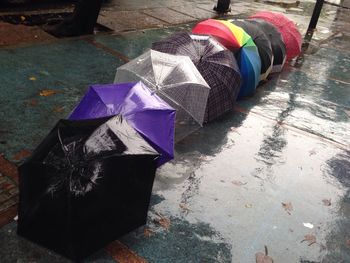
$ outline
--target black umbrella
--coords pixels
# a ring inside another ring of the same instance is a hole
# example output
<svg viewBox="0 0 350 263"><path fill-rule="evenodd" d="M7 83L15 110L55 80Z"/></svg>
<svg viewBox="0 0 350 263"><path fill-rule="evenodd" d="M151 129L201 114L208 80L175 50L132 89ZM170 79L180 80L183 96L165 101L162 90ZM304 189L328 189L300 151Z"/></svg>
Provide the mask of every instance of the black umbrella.
<svg viewBox="0 0 350 263"><path fill-rule="evenodd" d="M271 45L274 57L273 66L271 73L280 72L282 69L286 60L286 47L281 34L275 26L261 19L254 19L256 18L247 20L256 25L262 30L263 30L268 37L271 43Z"/></svg>
<svg viewBox="0 0 350 263"><path fill-rule="evenodd" d="M265 80L268 76L272 69L273 63L274 58L270 40L269 39L262 29L250 21L248 20L228 20L237 26L241 27L249 35L250 35L257 47L261 61L261 71L260 80Z"/></svg>
<svg viewBox="0 0 350 263"><path fill-rule="evenodd" d="M84 121L61 120L38 147L27 161L19 167L20 179L20 199L18 211L18 234L74 260L79 260L91 254L126 233L146 223L147 214L157 162L158 153L142 139L134 129L120 116L116 117Z"/></svg>
<svg viewBox="0 0 350 263"><path fill-rule="evenodd" d="M194 35L183 32L176 33L161 41L152 44L152 49L162 52L177 55L182 55L190 57L192 61L205 80L211 88L209 94L204 121L207 122L211 121L227 112L232 110L240 88L241 82L241 77L236 60L232 52L226 49L213 38L209 36L199 35Z"/></svg>

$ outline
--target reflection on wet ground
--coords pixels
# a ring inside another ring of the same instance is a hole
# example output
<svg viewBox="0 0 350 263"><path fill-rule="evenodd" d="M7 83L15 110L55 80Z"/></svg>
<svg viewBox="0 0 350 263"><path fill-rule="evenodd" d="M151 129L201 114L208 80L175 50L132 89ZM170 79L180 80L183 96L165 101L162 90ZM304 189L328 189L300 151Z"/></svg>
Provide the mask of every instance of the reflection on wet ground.
<svg viewBox="0 0 350 263"><path fill-rule="evenodd" d="M327 5L322 13L317 30L304 48L304 54L286 66L281 74L276 74L259 88L254 96L238 102L235 111L208 125L176 145L176 159L159 169L153 191L152 203L147 226L124 237L120 240L142 257L151 262L254 262L256 252L261 251L267 246L270 256L277 262L350 262L350 81L348 72L350 64L349 23L350 11ZM84 40L63 41L45 45L45 53L40 45L0 50L0 57L8 74L1 75L0 115L5 122L0 127L0 133L5 144L0 144L0 150L9 160L23 148L32 150L57 119L68 114L89 83L112 81L116 67L124 62L112 56L111 50L123 54L124 58L134 58L146 50L151 43L176 31L189 29L190 25L128 33L121 35L103 35ZM282 11L297 22L304 34L307 26L313 3L303 1L300 6L287 9L279 6L268 6L270 10ZM248 14L267 5L248 2L233 4L233 13ZM60 91L56 96L40 97L38 92L51 86ZM12 242L19 252L14 251L8 258L29 258L17 245ZM101 252L92 259L107 263L110 258ZM0 230L3 234L14 230L14 223ZM92 40L104 46L103 50L90 44ZM34 57L41 57L42 63L33 65ZM59 106L65 108L53 114L53 108ZM33 76L37 77L36 82L28 79ZM15 239L14 235L7 234L9 239ZM40 255L48 253L38 249ZM52 255L46 255L45 259L50 260Z"/></svg>

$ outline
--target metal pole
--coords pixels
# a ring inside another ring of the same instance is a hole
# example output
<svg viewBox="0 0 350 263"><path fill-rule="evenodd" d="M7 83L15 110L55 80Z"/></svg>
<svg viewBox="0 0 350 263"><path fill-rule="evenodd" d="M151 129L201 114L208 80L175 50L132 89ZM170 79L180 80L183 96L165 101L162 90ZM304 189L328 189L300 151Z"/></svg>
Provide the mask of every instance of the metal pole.
<svg viewBox="0 0 350 263"><path fill-rule="evenodd" d="M312 14L308 28L308 31L311 31L315 29L320 15L320 13L322 9L324 2L324 0L317 0Z"/></svg>
<svg viewBox="0 0 350 263"><path fill-rule="evenodd" d="M231 11L230 4L230 0L218 0L217 4L214 8L214 10L218 13L226 13Z"/></svg>

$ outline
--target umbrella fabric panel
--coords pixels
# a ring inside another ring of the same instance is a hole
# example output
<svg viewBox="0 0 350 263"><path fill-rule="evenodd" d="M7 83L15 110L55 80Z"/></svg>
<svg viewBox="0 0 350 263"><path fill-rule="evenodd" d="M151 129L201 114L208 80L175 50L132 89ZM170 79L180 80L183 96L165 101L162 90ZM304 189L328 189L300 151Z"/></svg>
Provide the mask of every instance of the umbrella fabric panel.
<svg viewBox="0 0 350 263"><path fill-rule="evenodd" d="M192 29L192 33L196 34L205 35L210 35L216 38L222 45L231 50L236 50L240 48L241 47L242 39L240 32L236 35L232 34L231 27L226 25L226 24L219 20L212 19L208 19L199 23Z"/></svg>
<svg viewBox="0 0 350 263"><path fill-rule="evenodd" d="M302 37L300 33L294 23L294 22L289 19L281 13L266 11L261 11L250 17L253 18L262 19L274 25L278 29L282 36L284 42L286 46L287 59L291 59L297 56L301 53Z"/></svg>
<svg viewBox="0 0 350 263"><path fill-rule="evenodd" d="M208 122L211 121L227 112L232 110L235 101L237 97L241 81L241 78L236 60L231 51L228 50L221 45L218 41L211 37L206 35L195 35L184 32L176 33L167 38L152 44L152 49L176 55L184 55L189 57L210 87L210 89L204 122Z"/></svg>
<svg viewBox="0 0 350 263"><path fill-rule="evenodd" d="M177 56L160 52L154 50L150 50L139 57L118 68L116 73L115 82L135 81L140 80L147 84L149 88L164 100L172 107L176 109L175 138L177 141L184 136L183 130L187 131L190 126L194 131L201 127L203 123L205 112L205 107L208 97L210 88L188 56ZM179 94L180 91L184 94Z"/></svg>
<svg viewBox="0 0 350 263"><path fill-rule="evenodd" d="M68 118L72 120L76 119L90 119L103 117L120 114L128 121L130 125L140 133L146 141L152 145L161 155L158 161L158 167L174 157L173 149L174 147L174 132L175 110L167 104L155 94L152 94L150 90L141 82L133 82L129 83L113 84L91 86L87 93Z"/></svg>
<svg viewBox="0 0 350 263"><path fill-rule="evenodd" d="M236 55L239 67L240 68L243 81L239 92L238 97L239 98L252 95L255 91L259 83L260 79L261 65L261 60L257 48L251 38L247 43L245 47L238 53Z"/></svg>
<svg viewBox="0 0 350 263"><path fill-rule="evenodd" d="M248 19L250 20L246 20L256 25L262 30L263 30L270 40L274 58L273 65L273 69L272 67L271 73L280 72L282 69L286 60L286 47L281 34L275 26L269 23L262 19Z"/></svg>
<svg viewBox="0 0 350 263"><path fill-rule="evenodd" d="M220 20L209 19L209 20L204 21L197 24L191 32L203 34L211 34L216 37L218 41L232 51L236 57L241 74L242 78L242 84L239 92L238 97L242 97L244 93L246 97L246 95L251 95L255 90L259 82L261 69L261 63L257 48L251 38L242 28L235 25L228 21ZM230 33L225 34L225 36L230 36L225 39L226 42L223 41L222 36L220 32L223 27L224 25L225 31ZM213 34L214 25L218 33ZM250 63L245 61L251 59L253 60ZM229 45L225 42L234 43L234 44ZM241 68L243 67L257 67L255 68ZM253 52L245 51L249 49ZM252 53L256 51L256 55ZM220 27L215 25L220 24Z"/></svg>
<svg viewBox="0 0 350 263"><path fill-rule="evenodd" d="M73 120L86 119L91 119L105 117L114 115L118 113L117 109L124 99L127 94L130 90L136 83L126 83L118 86L118 96L115 96L115 84L97 85L90 86L87 92L79 103L71 113L69 118Z"/></svg>
<svg viewBox="0 0 350 263"><path fill-rule="evenodd" d="M144 141L120 116L110 119L103 119L84 121L75 121L61 120L34 152L32 156L19 167L19 179L20 199L18 211L18 234L45 247L53 250L73 260L80 260L100 249L113 240L142 225L146 222L148 208L156 167L157 152Z"/></svg>
<svg viewBox="0 0 350 263"><path fill-rule="evenodd" d="M252 23L248 20L243 21L241 20L228 20L232 23L244 29L245 32L250 35L253 41L257 47L261 61L261 71L260 80L265 80L271 71L272 70L273 62L274 59L272 50L271 43L267 35L257 26L253 23Z"/></svg>

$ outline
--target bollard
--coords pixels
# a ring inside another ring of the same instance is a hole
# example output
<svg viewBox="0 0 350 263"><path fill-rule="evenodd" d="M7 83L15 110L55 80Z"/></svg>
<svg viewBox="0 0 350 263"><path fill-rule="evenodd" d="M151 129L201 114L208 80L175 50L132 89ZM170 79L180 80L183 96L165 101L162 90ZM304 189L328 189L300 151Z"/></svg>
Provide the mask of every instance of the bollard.
<svg viewBox="0 0 350 263"><path fill-rule="evenodd" d="M226 13L231 11L230 4L230 0L218 0L217 4L214 8L214 10L218 13Z"/></svg>
<svg viewBox="0 0 350 263"><path fill-rule="evenodd" d="M321 11L324 3L324 0L317 0L313 11L307 31L313 31L316 27L320 14Z"/></svg>

